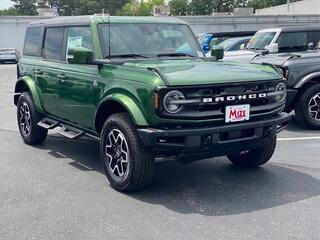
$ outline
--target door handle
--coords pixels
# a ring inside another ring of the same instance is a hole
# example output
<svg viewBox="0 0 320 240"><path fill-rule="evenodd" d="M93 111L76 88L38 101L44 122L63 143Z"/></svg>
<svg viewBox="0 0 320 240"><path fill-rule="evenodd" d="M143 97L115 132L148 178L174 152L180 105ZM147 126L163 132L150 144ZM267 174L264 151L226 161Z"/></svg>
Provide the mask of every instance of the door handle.
<svg viewBox="0 0 320 240"><path fill-rule="evenodd" d="M58 74L57 76L62 82L66 79L66 75L62 74Z"/></svg>
<svg viewBox="0 0 320 240"><path fill-rule="evenodd" d="M43 74L41 73L43 72L38 69L33 69L34 74Z"/></svg>

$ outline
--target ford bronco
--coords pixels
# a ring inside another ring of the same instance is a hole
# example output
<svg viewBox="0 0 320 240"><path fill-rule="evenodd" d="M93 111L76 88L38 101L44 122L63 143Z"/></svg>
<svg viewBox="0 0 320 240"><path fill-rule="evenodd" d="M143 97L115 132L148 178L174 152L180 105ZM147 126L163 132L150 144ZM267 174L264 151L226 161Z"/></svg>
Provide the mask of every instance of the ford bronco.
<svg viewBox="0 0 320 240"><path fill-rule="evenodd" d="M288 124L289 118L287 114L282 112L285 106L286 88L283 77L273 66L256 64L228 62L220 62L215 58L205 58L200 46L189 26L179 20L167 18L160 18L92 16L80 16L49 19L29 24L26 33L23 56L18 66L18 78L15 88L14 102L17 106L17 119L20 132L24 142L30 145L41 144L47 136L48 130L57 128L60 134L68 138L91 137L100 141L100 155L105 173L112 187L118 190L128 192L142 189L150 183L153 174L155 157L174 157L178 160L185 163L201 159L226 155L236 166L255 167L266 163L273 155L276 145L276 134Z"/></svg>
<svg viewBox="0 0 320 240"><path fill-rule="evenodd" d="M267 64L271 63L278 68L286 79L287 91L287 98L285 112L290 112L294 110L296 117L300 123L309 128L314 129L320 129L320 49L316 49L303 52L298 52L278 54L268 54L258 55L250 61L253 63Z"/></svg>

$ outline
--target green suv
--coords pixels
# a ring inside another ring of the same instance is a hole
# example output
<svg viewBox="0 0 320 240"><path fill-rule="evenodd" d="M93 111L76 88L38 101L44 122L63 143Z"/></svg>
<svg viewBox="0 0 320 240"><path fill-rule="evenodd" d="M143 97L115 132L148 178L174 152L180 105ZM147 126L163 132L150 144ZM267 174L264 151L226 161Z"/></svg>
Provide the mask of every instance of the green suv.
<svg viewBox="0 0 320 240"><path fill-rule="evenodd" d="M289 123L289 116L282 112L285 106L286 90L283 77L273 66L231 62L220 62L215 58L204 58L203 52L189 26L179 20L167 18L88 16L74 17L56 18L33 23L28 26L25 39L23 56L18 65L18 80L15 87L14 102L17 106L17 119L21 135L25 143L32 145L41 144L45 139L49 129L58 128L61 135L72 139L87 136L100 141L100 153L105 173L111 185L117 190L129 192L144 188L150 183L154 169L154 158L159 157L173 157L184 163L206 158L225 155L237 166L254 167L266 163L274 153L276 142L276 134Z"/></svg>

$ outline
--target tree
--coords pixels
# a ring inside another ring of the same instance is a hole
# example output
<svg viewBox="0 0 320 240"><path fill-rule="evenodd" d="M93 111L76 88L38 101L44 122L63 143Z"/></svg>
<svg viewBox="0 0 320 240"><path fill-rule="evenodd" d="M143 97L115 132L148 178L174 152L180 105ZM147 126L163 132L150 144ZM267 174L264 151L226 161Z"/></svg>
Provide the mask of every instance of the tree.
<svg viewBox="0 0 320 240"><path fill-rule="evenodd" d="M18 11L14 7L10 7L10 8L2 10L0 10L0 16L14 16L19 15Z"/></svg>
<svg viewBox="0 0 320 240"><path fill-rule="evenodd" d="M59 15L63 16L78 15L78 9L76 6L77 1L79 6L83 6L84 4L82 1L82 0L79 2L76 0L38 0L37 2L37 6L40 8L53 8L57 9Z"/></svg>
<svg viewBox="0 0 320 240"><path fill-rule="evenodd" d="M251 8L258 9L265 8L279 5L288 3L287 2L287 0L249 0L248 2L248 6L253 7ZM290 2L295 2L300 1L302 0L290 0Z"/></svg>
<svg viewBox="0 0 320 240"><path fill-rule="evenodd" d="M188 0L171 0L170 2L170 6L171 10L170 10L172 15L187 15L188 13L189 8L189 4Z"/></svg>
<svg viewBox="0 0 320 240"><path fill-rule="evenodd" d="M195 15L210 15L212 13L213 7L213 1L211 0L192 0L190 3L190 9L192 14Z"/></svg>
<svg viewBox="0 0 320 240"><path fill-rule="evenodd" d="M150 0L147 2L136 2L134 1L126 3L123 7L121 12L118 12L119 15L134 16L151 16L153 13L153 6L156 5L160 5L164 3L164 1L162 0Z"/></svg>
<svg viewBox="0 0 320 240"><path fill-rule="evenodd" d="M18 14L21 15L37 15L37 8L36 6L37 0L11 0L14 4L14 8L16 9Z"/></svg>

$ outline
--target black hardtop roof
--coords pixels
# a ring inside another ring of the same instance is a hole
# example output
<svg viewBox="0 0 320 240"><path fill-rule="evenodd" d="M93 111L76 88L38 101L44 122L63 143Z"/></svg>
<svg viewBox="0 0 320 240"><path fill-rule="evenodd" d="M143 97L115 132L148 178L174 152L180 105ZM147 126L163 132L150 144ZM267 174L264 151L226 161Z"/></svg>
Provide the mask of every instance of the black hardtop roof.
<svg viewBox="0 0 320 240"><path fill-rule="evenodd" d="M89 25L93 21L99 21L115 23L162 23L181 24L185 24L185 22L176 18L170 17L152 17L154 16L146 17L141 17L137 16L133 17L123 16L117 16L99 15L98 14L94 15L70 16L66 17L57 17L46 19L41 20L30 23L30 26L44 25L48 26L67 25Z"/></svg>
<svg viewBox="0 0 320 240"><path fill-rule="evenodd" d="M304 26L290 26L280 27L281 31L284 32L302 31L308 31L306 30L310 31L319 30L320 32L320 25L311 25L307 26L308 25Z"/></svg>

